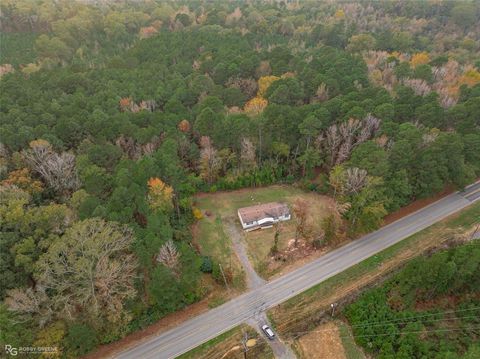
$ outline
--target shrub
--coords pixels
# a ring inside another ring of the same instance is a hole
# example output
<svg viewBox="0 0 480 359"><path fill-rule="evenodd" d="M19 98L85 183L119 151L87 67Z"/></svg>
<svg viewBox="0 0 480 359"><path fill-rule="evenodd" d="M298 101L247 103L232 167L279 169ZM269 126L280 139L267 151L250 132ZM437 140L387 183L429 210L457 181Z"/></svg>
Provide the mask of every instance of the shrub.
<svg viewBox="0 0 480 359"><path fill-rule="evenodd" d="M192 209L192 211L193 215L196 220L199 220L203 218L203 214L202 214L201 210L195 207L195 208Z"/></svg>
<svg viewBox="0 0 480 359"><path fill-rule="evenodd" d="M202 262L200 268L200 270L204 273L212 273L213 269L213 263L211 257L207 256L203 256L202 258Z"/></svg>

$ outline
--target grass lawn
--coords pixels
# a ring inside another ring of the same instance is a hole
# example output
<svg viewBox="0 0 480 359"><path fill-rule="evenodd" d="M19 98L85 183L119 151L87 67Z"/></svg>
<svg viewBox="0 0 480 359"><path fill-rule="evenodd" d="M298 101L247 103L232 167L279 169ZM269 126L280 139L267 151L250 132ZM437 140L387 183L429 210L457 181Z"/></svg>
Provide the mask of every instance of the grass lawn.
<svg viewBox="0 0 480 359"><path fill-rule="evenodd" d="M233 253L231 249L230 242L225 234L223 223L227 221L235 223L238 231L244 234L248 255L257 273L265 278L269 278L289 263L278 261L272 261L269 253L274 241L274 229L270 228L244 233L239 222L237 214L238 208L276 201L287 203L291 209L294 202L298 199L304 199L309 204L309 224L313 233L319 232L322 218L330 213L333 202L331 198L311 192L307 192L291 186L276 185L267 187L254 189L244 189L236 191L207 194L202 194L196 198L196 206L204 213L204 218L199 221L197 240L204 255L210 255L226 265ZM295 224L294 219L281 223L279 242L279 251L285 250L289 242L293 240L295 233ZM231 262L238 263L235 257Z"/></svg>
<svg viewBox="0 0 480 359"><path fill-rule="evenodd" d="M244 354L242 348L242 340L244 336L244 333L248 333L248 338L254 340L247 353L247 358L270 359L274 358L273 354L269 346L262 336L261 338L254 329L246 325L240 325L216 337L178 357L180 359L206 359L217 358L244 359Z"/></svg>
<svg viewBox="0 0 480 359"><path fill-rule="evenodd" d="M275 325L277 331L286 338L294 338L296 332L313 330L329 311L330 302L345 302L352 295L359 292L363 289L380 282L387 275L407 261L423 253L428 250L439 246L448 240L463 237L477 224L480 217L480 201L469 207L402 241L315 286L269 311L269 318Z"/></svg>
<svg viewBox="0 0 480 359"><path fill-rule="evenodd" d="M234 287L238 289L244 289L245 283L243 270L241 265L233 250L231 242L224 232L221 217L217 215L212 215L210 216L205 216L196 224L194 232L194 241L200 248L202 254L212 257L216 263L221 264L223 269L226 273L231 272Z"/></svg>

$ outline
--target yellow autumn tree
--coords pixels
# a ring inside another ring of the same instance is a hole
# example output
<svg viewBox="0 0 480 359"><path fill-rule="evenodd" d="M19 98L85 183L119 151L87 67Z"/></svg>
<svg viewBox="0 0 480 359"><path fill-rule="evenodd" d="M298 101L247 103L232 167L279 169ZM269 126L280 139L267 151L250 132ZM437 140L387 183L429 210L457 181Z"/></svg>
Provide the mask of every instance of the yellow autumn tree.
<svg viewBox="0 0 480 359"><path fill-rule="evenodd" d="M253 98L246 103L244 107L244 110L248 115L255 116L259 114L264 110L268 103L269 102L265 99L261 97L258 96Z"/></svg>
<svg viewBox="0 0 480 359"><path fill-rule="evenodd" d="M257 97L264 97L267 91L271 84L281 78L272 75L270 76L263 76L259 78L258 83L258 90Z"/></svg>
<svg viewBox="0 0 480 359"><path fill-rule="evenodd" d="M50 352L41 353L40 358L59 358L63 355L60 349L66 333L66 327L64 323L60 321L57 321L45 327L38 333L36 340L34 343L35 346L40 347L56 347L57 349Z"/></svg>
<svg viewBox="0 0 480 359"><path fill-rule="evenodd" d="M51 150L52 148L51 144L46 140L42 139L38 139L36 140L32 140L29 144L30 148L34 149L36 148L40 148L48 150Z"/></svg>
<svg viewBox="0 0 480 359"><path fill-rule="evenodd" d="M343 9L338 9L335 13L335 18L338 20L344 19L345 17L345 13Z"/></svg>
<svg viewBox="0 0 480 359"><path fill-rule="evenodd" d="M159 210L168 211L173 208L173 188L165 183L160 179L155 177L148 180L148 200L150 208L154 210Z"/></svg>
<svg viewBox="0 0 480 359"><path fill-rule="evenodd" d="M474 68L470 68L465 71L465 73L460 77L459 81L459 85L463 85L464 84L470 87L471 87L479 83L480 83L480 72Z"/></svg>
<svg viewBox="0 0 480 359"><path fill-rule="evenodd" d="M422 53L417 53L412 56L410 63L413 68L417 67L419 65L426 64L430 62L430 59L428 53L424 52L420 52Z"/></svg>

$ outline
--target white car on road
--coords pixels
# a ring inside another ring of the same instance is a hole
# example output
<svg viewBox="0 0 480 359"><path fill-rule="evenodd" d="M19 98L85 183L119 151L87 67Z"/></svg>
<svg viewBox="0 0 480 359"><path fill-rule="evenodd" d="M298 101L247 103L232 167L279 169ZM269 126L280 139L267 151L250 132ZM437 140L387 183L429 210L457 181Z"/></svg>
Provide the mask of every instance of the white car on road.
<svg viewBox="0 0 480 359"><path fill-rule="evenodd" d="M271 328L267 325L263 325L261 329L270 340L273 340L275 337L275 335Z"/></svg>

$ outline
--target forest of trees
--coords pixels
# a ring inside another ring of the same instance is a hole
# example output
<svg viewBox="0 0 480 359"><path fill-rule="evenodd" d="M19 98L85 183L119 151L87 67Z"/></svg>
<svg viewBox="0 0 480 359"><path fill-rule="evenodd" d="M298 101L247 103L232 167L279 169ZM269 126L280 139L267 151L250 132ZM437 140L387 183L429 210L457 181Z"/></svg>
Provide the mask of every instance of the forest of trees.
<svg viewBox="0 0 480 359"><path fill-rule="evenodd" d="M351 323L357 342L367 351L375 354L379 358L462 358L469 359L477 358L480 353L479 337L480 305L478 294L480 290L480 247L478 241L435 254L430 257L421 257L408 264L405 268L382 286L368 291L358 300L346 309L346 315Z"/></svg>
<svg viewBox="0 0 480 359"><path fill-rule="evenodd" d="M365 1L361 3L305 2L182 1L108 2L96 5L72 1L5 0L1 2L0 109L0 267L2 272L0 316L2 342L58 345L66 357L75 357L121 337L206 296L199 277L213 269L191 244L190 226L194 221L194 193L294 182L307 189L333 195L352 237L378 228L384 216L417 199L434 195L450 185L460 189L480 176L480 2L461 2Z"/></svg>

